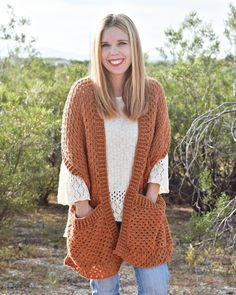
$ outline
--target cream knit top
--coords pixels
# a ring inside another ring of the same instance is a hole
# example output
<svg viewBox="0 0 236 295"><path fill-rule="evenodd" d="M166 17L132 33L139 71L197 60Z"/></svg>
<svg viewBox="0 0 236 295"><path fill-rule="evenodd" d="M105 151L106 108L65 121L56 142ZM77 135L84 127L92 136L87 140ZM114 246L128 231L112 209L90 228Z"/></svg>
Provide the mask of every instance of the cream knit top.
<svg viewBox="0 0 236 295"><path fill-rule="evenodd" d="M122 108L124 104L122 97L117 97L117 104L120 111L120 116L113 119L105 119L106 150L109 190L112 209L116 221L122 221L123 200L130 181L135 152L138 136L138 122L129 121L122 113ZM90 193L85 183L81 177L72 175L66 167L63 161L62 161L60 169L57 199L58 203L65 205L71 205L75 202L81 200L90 200ZM160 194L169 193L168 164L168 155L156 163L151 172L149 177L148 182L160 184Z"/></svg>

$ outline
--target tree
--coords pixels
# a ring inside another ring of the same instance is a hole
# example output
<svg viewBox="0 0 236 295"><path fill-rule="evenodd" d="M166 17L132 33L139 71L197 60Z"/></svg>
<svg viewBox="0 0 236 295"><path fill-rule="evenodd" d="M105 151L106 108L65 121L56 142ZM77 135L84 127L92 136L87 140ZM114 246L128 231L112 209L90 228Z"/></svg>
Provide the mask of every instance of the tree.
<svg viewBox="0 0 236 295"><path fill-rule="evenodd" d="M0 122L1 126L0 143L1 156L0 163L0 175L1 179L0 188L0 221L13 214L14 212L37 207L39 203L47 203L47 198L50 193L56 193L58 182L58 176L60 161L60 137L62 112L68 91L71 85L74 81L86 75L88 69L83 64L75 63L69 63L68 67L58 67L50 61L47 61L31 53L36 51L30 46L27 46L26 42L27 38L15 38L16 35L15 30L16 19L11 19L9 23L11 23L10 30L3 30L5 35L1 36L8 40L15 39L17 50L10 51L8 56L2 59L2 65L0 75ZM29 54L23 57L19 55L22 52Z"/></svg>
<svg viewBox="0 0 236 295"><path fill-rule="evenodd" d="M229 4L229 8L230 10L228 14L228 18L226 21L226 27L224 32L230 43L233 50L233 62L234 80L234 96L236 100L236 7L232 5L234 4Z"/></svg>
<svg viewBox="0 0 236 295"><path fill-rule="evenodd" d="M219 53L220 43L210 24L207 24L198 17L197 13L193 12L188 15L176 30L170 29L165 31L166 40L164 48L157 48L164 59L165 63L157 66L150 66L148 70L150 75L161 81L166 93L172 129L172 152L170 156L171 170L171 181L170 181L172 196L175 201L192 203L192 195L195 189L190 182L184 177L186 172L184 164L181 160L181 155L177 152L173 153L174 147L177 146L189 129L194 119L211 109L216 107L225 102L231 102L233 99L233 78L231 66L231 61L223 59L217 59ZM198 168L203 172L203 165ZM186 180L183 185L182 179Z"/></svg>
<svg viewBox="0 0 236 295"><path fill-rule="evenodd" d="M10 57L18 57L18 56L26 54L32 56L36 54L37 54L37 52L34 47L35 39L34 37L29 37L25 34L24 30L28 25L29 27L30 23L29 19L23 18L17 18L14 11L13 7L11 5L7 5L6 8L6 13L8 16L8 22L6 25L0 24L0 40L1 40L7 45L8 49L7 56Z"/></svg>
<svg viewBox="0 0 236 295"><path fill-rule="evenodd" d="M180 160L183 165L185 170L185 174L182 180L182 185L187 178L194 188L192 196L193 204L194 208L199 212L206 211L211 211L214 207L218 196L224 193L232 198L236 197L236 191L235 187L236 179L235 171L236 157L235 147L236 137L235 114L236 116L236 102L225 102L219 106L202 114L195 119L187 132L173 152L180 154ZM234 172L234 178L232 178Z"/></svg>

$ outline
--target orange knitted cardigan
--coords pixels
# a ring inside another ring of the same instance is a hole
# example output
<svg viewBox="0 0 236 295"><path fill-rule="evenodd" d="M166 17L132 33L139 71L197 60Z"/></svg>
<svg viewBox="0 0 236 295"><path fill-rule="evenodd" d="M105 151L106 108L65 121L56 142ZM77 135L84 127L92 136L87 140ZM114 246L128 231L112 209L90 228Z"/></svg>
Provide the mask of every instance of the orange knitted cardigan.
<svg viewBox="0 0 236 295"><path fill-rule="evenodd" d="M170 127L165 97L162 87L156 80L149 78L148 89L150 101L148 113L138 118L138 137L130 182L125 195L121 228L119 233L111 208L108 184L104 120L98 114L94 97L93 83L89 76L74 83L68 95L65 105L62 118L62 126L61 149L63 161L72 174L82 177L89 189L91 198L90 204L94 209L86 218L77 218L75 214L75 205L70 206L68 213L67 242L67 254L64 260L64 264L70 267L84 277L96 279L105 278L116 274L119 270L123 260L134 266L143 267L151 267L168 261L172 254L172 239L165 211L165 202L160 194L155 204L150 201L145 195L149 175L156 162L165 156L168 152L170 144Z"/></svg>

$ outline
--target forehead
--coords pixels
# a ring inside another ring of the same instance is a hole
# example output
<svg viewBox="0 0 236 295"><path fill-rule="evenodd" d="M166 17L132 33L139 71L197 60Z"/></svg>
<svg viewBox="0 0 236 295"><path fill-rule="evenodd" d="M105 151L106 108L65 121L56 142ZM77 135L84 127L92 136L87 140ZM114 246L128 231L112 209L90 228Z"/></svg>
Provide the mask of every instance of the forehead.
<svg viewBox="0 0 236 295"><path fill-rule="evenodd" d="M102 36L101 41L103 42L115 40L127 40L129 39L127 33L126 33L120 29L114 26L113 27L105 28L102 34Z"/></svg>

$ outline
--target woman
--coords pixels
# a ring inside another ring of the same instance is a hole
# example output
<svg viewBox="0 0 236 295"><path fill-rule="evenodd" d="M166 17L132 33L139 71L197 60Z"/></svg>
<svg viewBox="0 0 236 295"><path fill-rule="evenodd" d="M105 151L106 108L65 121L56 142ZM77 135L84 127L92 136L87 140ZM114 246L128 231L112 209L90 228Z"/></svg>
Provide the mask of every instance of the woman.
<svg viewBox="0 0 236 295"><path fill-rule="evenodd" d="M146 76L142 51L139 37L136 27L130 18L122 14L115 15L111 14L101 20L93 41L90 76L75 82L70 91L64 109L62 121L62 138L61 143L62 159L57 202L70 205L65 233L68 251L64 263L82 276L90 280L92 294L119 294L119 269L124 260L134 267L139 294L167 294L168 290L169 273L167 263L172 255L172 240L165 212L165 202L160 194L168 191L168 154L170 143L170 128L164 92L157 81Z"/></svg>

